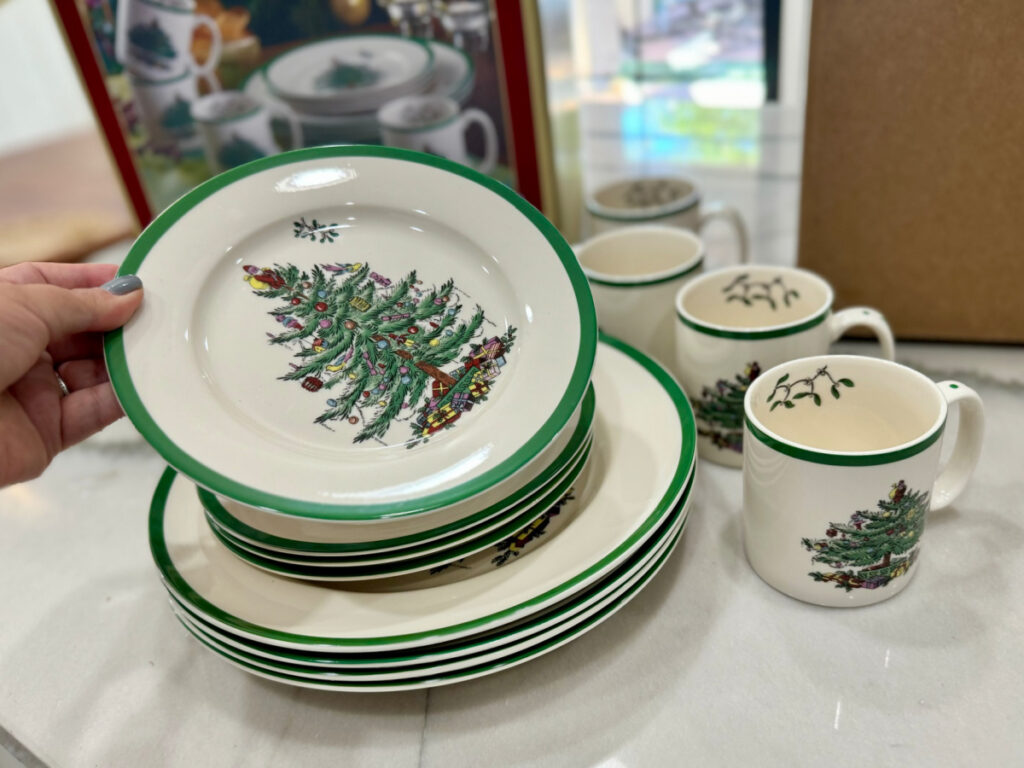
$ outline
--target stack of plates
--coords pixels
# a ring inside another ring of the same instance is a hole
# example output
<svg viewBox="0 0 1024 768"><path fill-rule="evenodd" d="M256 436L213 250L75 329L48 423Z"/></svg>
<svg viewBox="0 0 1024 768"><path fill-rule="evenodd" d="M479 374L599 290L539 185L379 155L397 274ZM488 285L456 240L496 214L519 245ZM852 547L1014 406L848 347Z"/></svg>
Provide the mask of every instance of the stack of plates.
<svg viewBox="0 0 1024 768"><path fill-rule="evenodd" d="M282 54L254 73L243 83L242 90L262 103L286 104L301 124L305 146L344 142L380 143L380 130L376 115L378 106L399 95L428 94L449 97L462 104L472 93L475 77L475 67L465 52L445 43L380 35L363 35L336 38L303 45ZM355 69L345 70L344 62L351 61L380 73L360 86ZM349 86L329 87L332 73L336 73L342 81L347 71ZM294 81L289 80L294 70L301 72Z"/></svg>
<svg viewBox="0 0 1024 768"><path fill-rule="evenodd" d="M204 184L172 205L138 238L122 270L139 274L148 291L145 306L127 326L106 339L107 360L116 393L129 417L172 466L156 491L150 523L152 549L180 620L199 641L246 670L289 683L331 688L384 690L442 684L502 669L550 650L591 628L636 593L668 556L683 527L695 467L693 414L673 378L640 353L608 338L598 345L592 301L572 251L549 223L510 189L462 166L434 157L380 147L334 147L288 153L241 166Z"/></svg>

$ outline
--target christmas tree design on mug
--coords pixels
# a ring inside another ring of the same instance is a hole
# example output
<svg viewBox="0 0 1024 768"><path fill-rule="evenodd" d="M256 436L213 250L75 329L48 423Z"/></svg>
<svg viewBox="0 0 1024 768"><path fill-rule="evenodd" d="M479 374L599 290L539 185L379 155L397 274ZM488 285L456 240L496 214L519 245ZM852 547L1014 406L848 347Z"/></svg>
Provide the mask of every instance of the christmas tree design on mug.
<svg viewBox="0 0 1024 768"><path fill-rule="evenodd" d="M917 545L924 527L925 515L929 505L929 493L910 490L902 479L893 484L887 499L878 500L877 509L854 512L846 524L830 523L823 539L802 538L801 542L805 549L813 553L812 562L822 563L841 570L808 573L815 581L833 583L838 589L874 589L888 585L892 580L906 574L917 559L918 553Z"/></svg>
<svg viewBox="0 0 1024 768"><path fill-rule="evenodd" d="M432 289L424 286L414 270L396 282L371 270L368 263L337 263L316 265L308 272L290 264L265 268L243 265L244 280L257 295L281 303L269 312L284 329L278 334L268 334L271 345L288 345L296 349L292 370L279 378L297 382L309 393L330 393L315 423L345 422L359 428L352 442L382 441L396 421L409 423L413 434L404 442L410 448L428 441L435 434L450 427L475 406L485 402L514 344L517 329L510 325L502 335L476 341L486 317L479 305L466 320L452 279ZM307 224L304 219L296 225L296 236L320 241L316 219Z"/></svg>
<svg viewBox="0 0 1024 768"><path fill-rule="evenodd" d="M690 399L698 422L698 434L709 439L719 449L742 453L744 397L748 387L761 374L761 368L757 361L749 362L743 372L736 374L732 380L719 379L713 387L703 386L700 398Z"/></svg>

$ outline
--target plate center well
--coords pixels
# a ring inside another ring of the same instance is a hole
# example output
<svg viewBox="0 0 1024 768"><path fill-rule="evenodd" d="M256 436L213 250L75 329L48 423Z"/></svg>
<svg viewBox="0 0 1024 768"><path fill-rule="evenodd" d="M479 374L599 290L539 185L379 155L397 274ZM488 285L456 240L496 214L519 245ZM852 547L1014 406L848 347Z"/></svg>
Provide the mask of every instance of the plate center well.
<svg viewBox="0 0 1024 768"><path fill-rule="evenodd" d="M514 374L521 310L513 290L494 259L469 239L425 215L373 206L348 205L306 212L275 221L250 234L216 261L196 300L188 334L206 386L241 425L284 450L318 456L332 453L353 462L379 460L383 450L400 457L470 432L468 422L480 421L491 401L507 388Z"/></svg>

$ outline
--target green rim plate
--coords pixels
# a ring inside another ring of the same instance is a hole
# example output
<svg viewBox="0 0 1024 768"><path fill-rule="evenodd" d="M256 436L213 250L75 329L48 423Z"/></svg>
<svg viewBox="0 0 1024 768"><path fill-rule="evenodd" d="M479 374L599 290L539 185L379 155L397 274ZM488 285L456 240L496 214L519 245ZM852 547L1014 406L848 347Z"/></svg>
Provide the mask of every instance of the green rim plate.
<svg viewBox="0 0 1024 768"><path fill-rule="evenodd" d="M593 425L595 410L595 395L591 384L582 404L579 421L568 443L558 457L535 478L501 501L464 518L423 532L366 543L343 543L337 544L294 540L263 532L234 518L209 491L199 487L198 494L204 508L214 521L243 540L250 540L259 545L302 553L321 553L332 554L373 552L402 548L437 538L487 520L541 490L563 469L571 462L575 454L581 450Z"/></svg>
<svg viewBox="0 0 1024 768"><path fill-rule="evenodd" d="M472 169L440 157L402 149L373 146L331 146L290 151L244 164L200 184L166 209L138 237L117 274L134 274L161 237L190 211L217 192L239 180L266 170L301 162L342 158L383 158L429 166L465 178L501 197L542 234L559 260L571 284L580 317L580 341L569 382L553 413L521 447L498 465L454 487L422 497L385 503L363 504L333 504L305 502L260 490L228 477L198 461L171 440L149 412L131 380L121 327L106 334L104 341L105 360L119 404L142 435L172 467L212 492L245 504L303 518L335 520L380 520L420 514L455 504L487 490L517 472L550 443L570 419L588 389L596 353L597 339L596 313L587 281L571 248L554 226L535 208L511 188Z"/></svg>
<svg viewBox="0 0 1024 768"><path fill-rule="evenodd" d="M163 514L168 494L175 478L173 469L165 472L157 487L150 510L149 525L150 546L155 562L165 581L180 598L194 607L214 623L226 629L259 638L301 646L321 646L327 648L378 648L396 645L409 645L424 642L441 642L444 637L470 633L513 620L515 616L540 610L548 604L572 593L577 586L599 577L646 540L681 498L695 466L696 427L692 410L686 397L676 381L660 364L625 343L602 334L602 341L632 359L648 371L667 393L676 408L681 428L680 458L675 472L662 496L646 519L623 541L610 552L559 585L520 603L484 616L446 627L397 635L360 638L310 636L266 628L235 616L211 603L195 591L176 569L170 557L164 537Z"/></svg>

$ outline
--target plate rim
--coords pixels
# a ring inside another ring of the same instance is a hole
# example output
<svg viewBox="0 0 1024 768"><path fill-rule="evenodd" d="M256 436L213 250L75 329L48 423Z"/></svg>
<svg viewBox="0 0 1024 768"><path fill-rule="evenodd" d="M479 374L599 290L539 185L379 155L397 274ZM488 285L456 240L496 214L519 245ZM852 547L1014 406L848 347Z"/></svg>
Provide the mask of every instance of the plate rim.
<svg viewBox="0 0 1024 768"><path fill-rule="evenodd" d="M327 520L387 520L427 513L469 499L516 473L556 437L575 412L588 389L596 355L598 334L595 305L587 280L568 242L542 213L510 187L471 168L440 157L409 150L371 145L348 145L299 149L252 161L207 180L179 198L155 218L136 239L118 271L118 275L134 274L163 235L190 211L216 193L249 176L285 165L342 158L372 158L414 163L457 175L499 196L530 223L549 244L563 268L576 301L580 322L577 358L564 391L553 412L527 440L501 463L459 484L425 496L376 503L346 504L302 501L255 489L202 464L173 442L151 416L132 381L125 351L123 327L106 333L103 344L105 361L117 400L133 425L168 464L204 488L243 504L270 509L281 514L301 518Z"/></svg>
<svg viewBox="0 0 1024 768"><path fill-rule="evenodd" d="M225 625L257 637L299 645L345 648L368 648L400 646L451 635L459 636L489 625L558 596L568 597L566 591L611 564L654 531L666 514L670 514L679 500L686 492L696 474L696 425L689 401L675 378L660 364L626 343L601 333L601 341L632 359L651 374L663 388L675 406L681 423L680 457L690 457L679 462L662 496L644 520L631 535L600 559L561 583L534 597L492 613L445 627L400 634L358 638L313 636L271 629L237 617L213 604L193 589L177 570L167 548L164 536L162 511L175 478L173 470L167 470L161 477L152 500L148 522L148 535L152 556L164 580L170 584L178 595L205 615Z"/></svg>
<svg viewBox="0 0 1024 768"><path fill-rule="evenodd" d="M239 538L250 538L256 545L285 550L292 549L294 554L349 554L356 556L375 554L383 555L394 550L405 549L439 539L457 535L466 528L504 514L509 507L523 504L553 482L560 472L569 466L591 436L596 411L594 390L591 384L581 404L581 415L576 427L562 451L534 477L499 501L463 518L421 532L392 537L373 542L373 547L367 547L364 542L353 543L301 542L261 531L234 517L208 490L197 486L197 494L205 510ZM499 506L500 510L495 513L494 508Z"/></svg>

